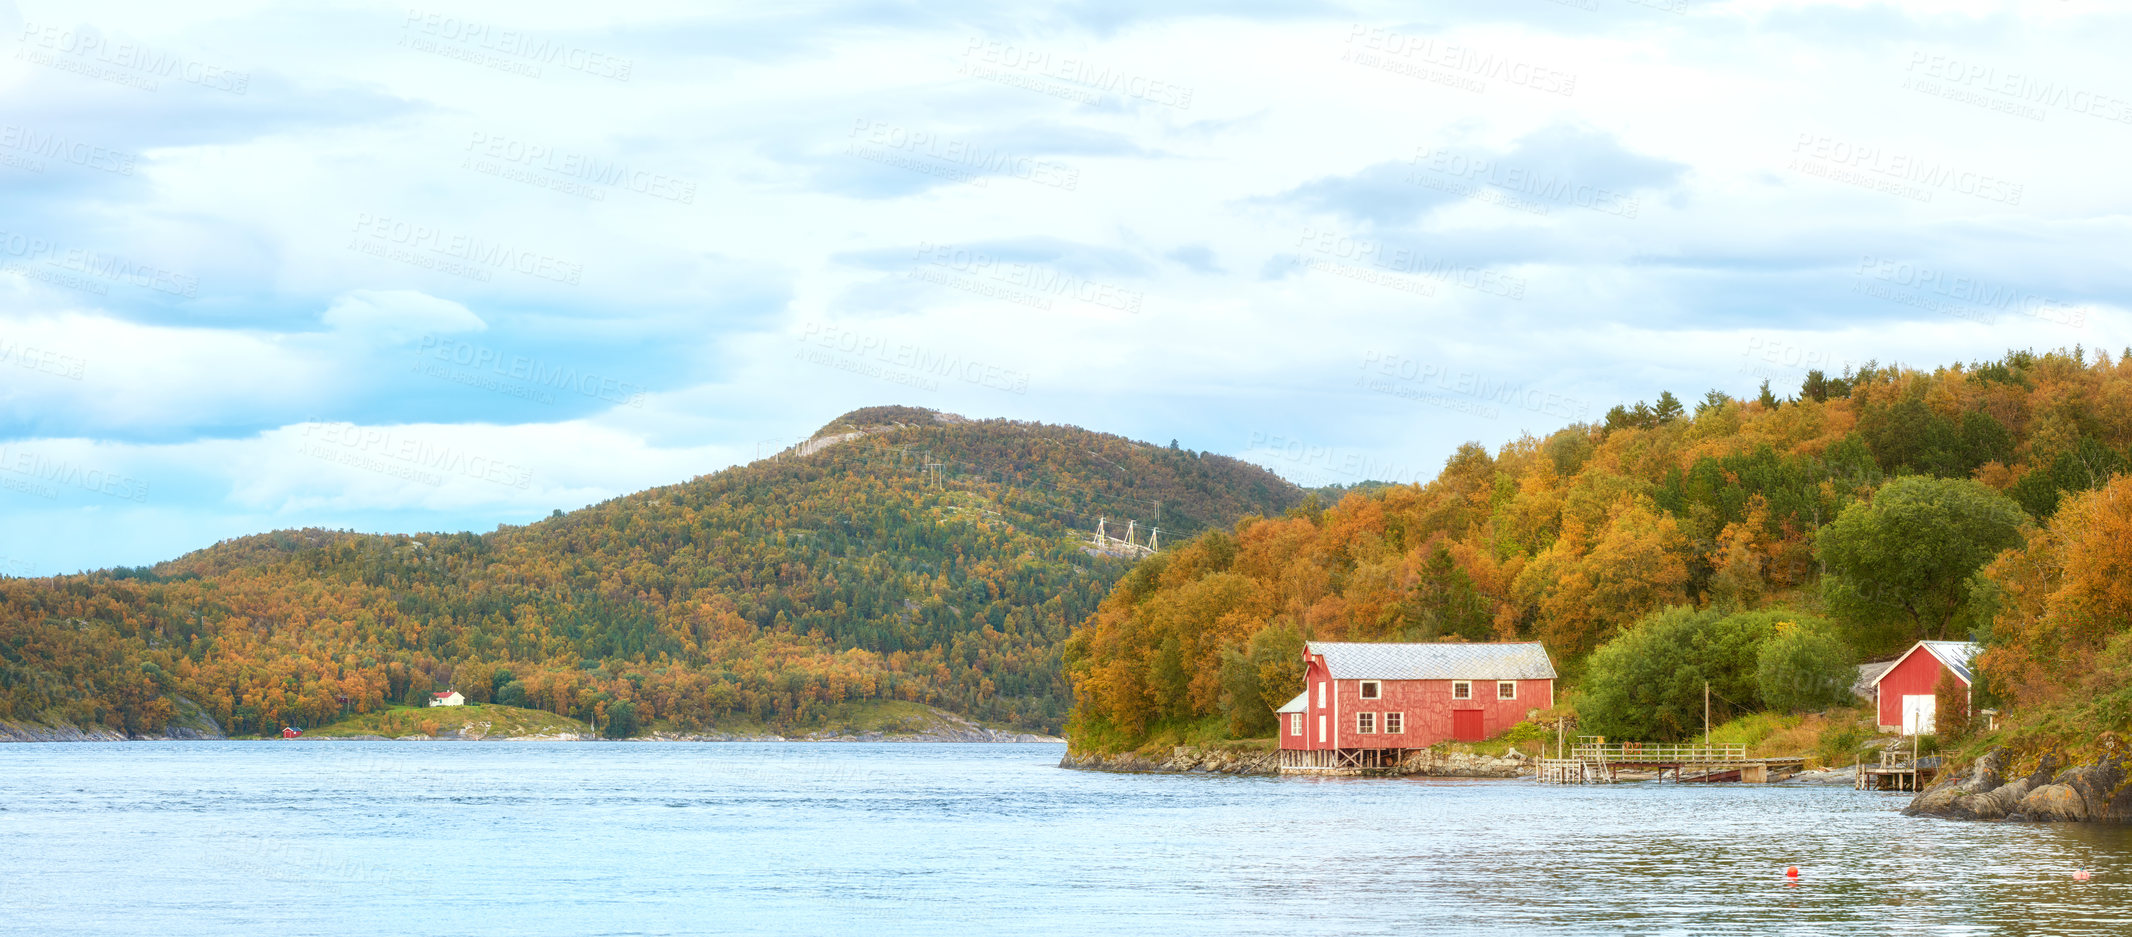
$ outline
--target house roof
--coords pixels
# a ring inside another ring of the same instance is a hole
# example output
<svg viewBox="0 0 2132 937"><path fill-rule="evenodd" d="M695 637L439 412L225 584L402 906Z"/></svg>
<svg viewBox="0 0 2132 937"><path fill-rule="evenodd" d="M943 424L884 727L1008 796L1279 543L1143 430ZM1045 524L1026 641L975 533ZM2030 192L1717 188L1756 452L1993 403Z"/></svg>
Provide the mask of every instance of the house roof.
<svg viewBox="0 0 2132 937"><path fill-rule="evenodd" d="M458 691L454 690L447 690L449 691L435 692L432 694L434 698L446 698L453 695L456 695Z"/></svg>
<svg viewBox="0 0 2132 937"><path fill-rule="evenodd" d="M1883 661L1862 663L1857 666L1858 673L1851 688L1854 695L1871 700L1879 679L1896 661L1891 659Z"/></svg>
<svg viewBox="0 0 2132 937"><path fill-rule="evenodd" d="M1887 669L1873 679L1873 684L1876 688L1882 679L1910 656L1922 649L1934 656L1964 683L1974 685L1974 675L1971 665L1973 659L1982 649L1982 645L1972 642L1936 641L1920 641L1889 665Z"/></svg>
<svg viewBox="0 0 2132 937"><path fill-rule="evenodd" d="M1557 675L1541 643L1390 643L1308 642L1306 652L1323 657L1334 679L1553 679Z"/></svg>
<svg viewBox="0 0 2132 937"><path fill-rule="evenodd" d="M1276 710L1276 714L1299 713L1307 711L1308 689L1299 693L1287 703Z"/></svg>

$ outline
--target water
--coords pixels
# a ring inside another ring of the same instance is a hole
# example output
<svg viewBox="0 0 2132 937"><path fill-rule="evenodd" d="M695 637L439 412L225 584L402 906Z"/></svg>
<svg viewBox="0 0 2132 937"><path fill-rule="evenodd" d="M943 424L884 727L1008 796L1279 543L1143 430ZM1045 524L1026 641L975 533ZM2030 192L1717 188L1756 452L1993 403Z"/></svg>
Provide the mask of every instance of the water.
<svg viewBox="0 0 2132 937"><path fill-rule="evenodd" d="M899 745L643 743L190 743L0 745L0 933L45 935L702 934L1430 934L2132 934L2132 833L2124 829L1965 823L1900 817L1904 797L1833 788L1637 785L1561 789L1521 782L1132 776L1058 770L1059 745ZM1782 870L1795 863L1803 881L1787 886Z"/></svg>

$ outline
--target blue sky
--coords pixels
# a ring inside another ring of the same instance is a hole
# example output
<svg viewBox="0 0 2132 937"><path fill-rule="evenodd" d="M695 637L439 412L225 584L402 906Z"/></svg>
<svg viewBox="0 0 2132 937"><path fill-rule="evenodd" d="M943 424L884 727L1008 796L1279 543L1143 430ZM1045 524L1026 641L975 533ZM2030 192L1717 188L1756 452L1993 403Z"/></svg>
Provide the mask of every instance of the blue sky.
<svg viewBox="0 0 2132 937"><path fill-rule="evenodd" d="M695 4L134 4L70 1L0 7L0 460L0 575L150 563L236 535L302 525L402 531L488 529L750 461L857 407L893 403L1080 426L1249 458L1302 483L1427 479L1461 441L1498 445L1657 395L1795 389L1805 372L1876 360L1926 366L2027 347L2125 347L2132 78L2118 65L2132 22L2105 3L1846 3L1518 0L1489 4L1063 4L1008 13L991 4L819 4L708 13Z"/></svg>

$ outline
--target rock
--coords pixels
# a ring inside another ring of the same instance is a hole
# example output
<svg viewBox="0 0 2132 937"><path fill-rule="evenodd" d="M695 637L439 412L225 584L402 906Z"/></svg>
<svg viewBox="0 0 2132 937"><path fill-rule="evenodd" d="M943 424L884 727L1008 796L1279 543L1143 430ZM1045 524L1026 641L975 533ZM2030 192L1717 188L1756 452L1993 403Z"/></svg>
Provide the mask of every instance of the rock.
<svg viewBox="0 0 2132 937"><path fill-rule="evenodd" d="M2041 786L2028 793L2019 803L2020 812L2032 819L2041 821L2074 822L2090 819L2085 800L2075 788L2066 784L2053 783Z"/></svg>
<svg viewBox="0 0 2132 937"><path fill-rule="evenodd" d="M1906 815L1969 819L2002 819L2041 822L2132 821L2132 785L2127 785L2127 764L2122 757L2106 758L2099 762L2056 771L2057 757L2045 756L2035 773L2008 781L2003 776L2009 759L2005 751L1994 749L1971 766L1966 776L1951 773L1934 782L1904 809Z"/></svg>
<svg viewBox="0 0 2132 937"><path fill-rule="evenodd" d="M49 725L0 721L0 742L89 742L147 740L190 740L223 738L219 728L210 718L202 725L174 725L159 733L139 736L130 736L120 731L101 727L85 728L69 724Z"/></svg>
<svg viewBox="0 0 2132 937"><path fill-rule="evenodd" d="M1854 785L1856 778L1856 766L1846 766L1845 767L1811 771L1802 771L1783 779L1777 783L1800 785Z"/></svg>
<svg viewBox="0 0 2132 937"><path fill-rule="evenodd" d="M1522 757L1495 757L1463 752L1449 752L1427 749L1409 755L1400 765L1398 773L1406 775L1437 777L1498 778L1516 778L1528 770Z"/></svg>
<svg viewBox="0 0 2132 937"><path fill-rule="evenodd" d="M1136 773L1213 773L1254 776L1278 774L1278 754L1271 751L1246 751L1222 749L1199 749L1178 745L1167 758L1156 759L1134 753L1100 754L1068 752L1059 763L1061 768Z"/></svg>

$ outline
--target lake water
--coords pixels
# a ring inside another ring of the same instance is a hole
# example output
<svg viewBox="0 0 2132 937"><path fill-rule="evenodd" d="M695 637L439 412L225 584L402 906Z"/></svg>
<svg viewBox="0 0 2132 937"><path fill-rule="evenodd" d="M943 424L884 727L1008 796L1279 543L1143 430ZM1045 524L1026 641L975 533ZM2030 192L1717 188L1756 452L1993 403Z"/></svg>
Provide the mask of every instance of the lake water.
<svg viewBox="0 0 2132 937"><path fill-rule="evenodd" d="M0 745L0 933L45 935L710 934L1443 934L2132 934L2132 833L2124 829L1965 823L1900 817L1905 797L1825 788L1632 784L1571 789L1510 782L1117 775L1056 769L1062 746L625 743L198 742ZM1785 884L1786 865L1802 869L1800 884Z"/></svg>

